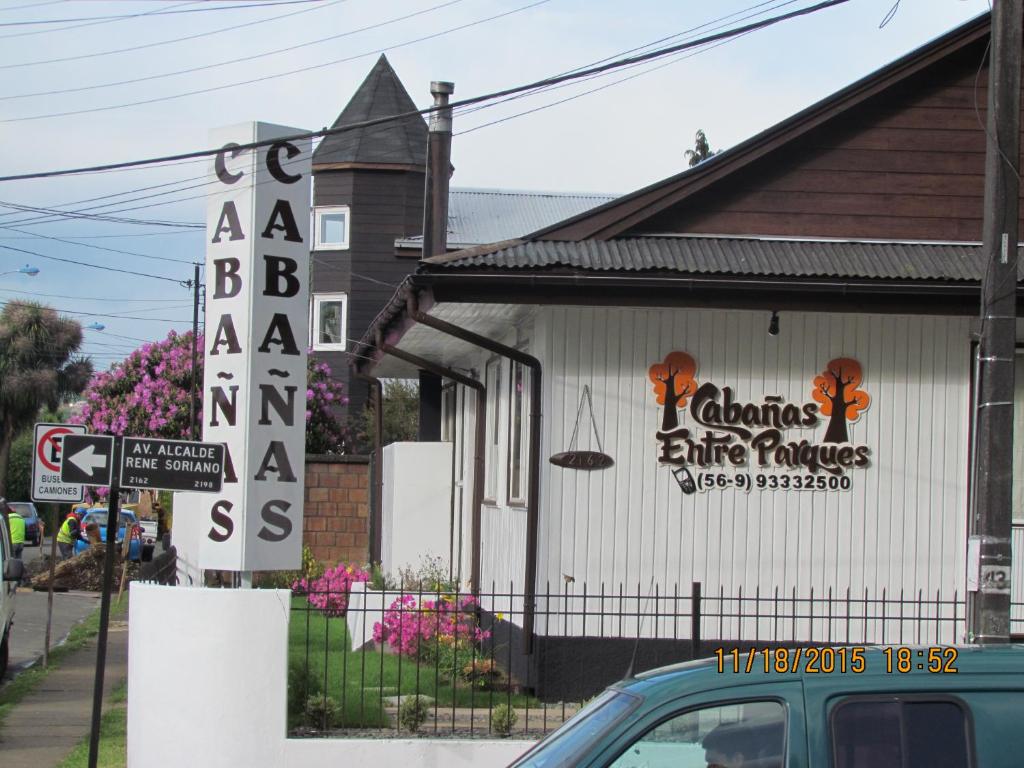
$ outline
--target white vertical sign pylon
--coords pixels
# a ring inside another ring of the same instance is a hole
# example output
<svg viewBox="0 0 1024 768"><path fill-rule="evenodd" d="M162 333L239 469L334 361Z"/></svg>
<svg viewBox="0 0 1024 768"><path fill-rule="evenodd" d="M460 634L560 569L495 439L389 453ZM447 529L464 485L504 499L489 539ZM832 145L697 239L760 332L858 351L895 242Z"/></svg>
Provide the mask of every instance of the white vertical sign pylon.
<svg viewBox="0 0 1024 768"><path fill-rule="evenodd" d="M204 518L199 557L202 568L238 571L294 569L300 567L303 524L306 393L306 355L309 303L309 212L312 140L273 142L302 130L255 122L212 131L213 145L223 149L214 159L207 210L206 327L204 356L203 441L226 443L224 489L203 499ZM248 143L274 142L254 149L238 149Z"/></svg>

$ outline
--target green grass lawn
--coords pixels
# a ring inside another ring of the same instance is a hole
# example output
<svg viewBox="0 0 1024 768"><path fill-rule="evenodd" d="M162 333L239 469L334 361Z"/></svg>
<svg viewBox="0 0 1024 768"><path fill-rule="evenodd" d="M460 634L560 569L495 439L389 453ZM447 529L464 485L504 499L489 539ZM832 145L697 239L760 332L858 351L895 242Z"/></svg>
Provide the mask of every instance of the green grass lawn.
<svg viewBox="0 0 1024 768"><path fill-rule="evenodd" d="M380 727L390 724L383 710L386 697L422 694L434 700L439 711L453 706L487 708L490 702L496 704L510 701L516 707L539 706L535 699L502 691L479 690L462 681L449 679L433 664L421 664L412 659L377 648L365 651L352 651L345 618L328 618L310 605L303 596L292 599L292 610L289 631L289 727L299 724L304 706L303 679L315 694L322 691L335 700L341 712L334 724L341 727ZM496 661L501 665L500 649L494 649ZM487 646L483 652L488 659L491 651Z"/></svg>
<svg viewBox="0 0 1024 768"><path fill-rule="evenodd" d="M99 626L100 609L98 605L87 618L71 630L65 642L61 645L51 649L49 656L49 666L44 669L40 663L26 670L0 688L0 728L6 716L17 702L33 691L69 654L77 650L98 634ZM110 621L121 620L127 615L128 599L126 594L118 604L115 595L111 602Z"/></svg>
<svg viewBox="0 0 1024 768"><path fill-rule="evenodd" d="M126 752L126 709L124 705L127 697L127 683L123 683L110 694L114 705L101 719L100 737L97 763L100 768L125 768L127 763ZM89 740L87 736L56 768L88 768Z"/></svg>

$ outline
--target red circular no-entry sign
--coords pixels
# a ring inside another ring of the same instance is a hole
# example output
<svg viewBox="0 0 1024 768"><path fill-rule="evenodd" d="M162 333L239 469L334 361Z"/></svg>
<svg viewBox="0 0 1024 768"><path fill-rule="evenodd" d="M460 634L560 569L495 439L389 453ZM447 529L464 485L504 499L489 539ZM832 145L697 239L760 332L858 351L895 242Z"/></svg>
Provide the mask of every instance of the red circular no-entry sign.
<svg viewBox="0 0 1024 768"><path fill-rule="evenodd" d="M60 464L55 464L48 460L45 449L52 443L56 443L55 437L62 436L68 434L73 434L73 430L63 427L56 427L43 433L38 442L36 448L37 456L42 465L51 471L56 472L60 472Z"/></svg>

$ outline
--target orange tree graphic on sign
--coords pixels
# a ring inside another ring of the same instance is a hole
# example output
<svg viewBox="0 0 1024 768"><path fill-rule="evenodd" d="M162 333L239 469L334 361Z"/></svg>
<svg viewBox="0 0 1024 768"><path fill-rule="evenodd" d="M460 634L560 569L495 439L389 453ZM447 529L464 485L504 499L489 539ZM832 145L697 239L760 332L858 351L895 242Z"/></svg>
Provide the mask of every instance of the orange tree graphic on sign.
<svg viewBox="0 0 1024 768"><path fill-rule="evenodd" d="M862 372L860 364L852 358L838 358L830 361L823 372L814 379L813 384L812 396L820 405L820 413L830 417L824 438L825 443L849 443L847 424L857 421L860 413L868 407L870 400L869 395L862 390L857 389L862 380Z"/></svg>
<svg viewBox="0 0 1024 768"><path fill-rule="evenodd" d="M697 388L695 378L696 364L693 358L684 352L675 351L668 354L663 362L652 365L649 370L649 377L654 386L654 391L657 397L657 403L664 406L662 422L662 431L671 431L679 426L677 409L685 407L688 396Z"/></svg>

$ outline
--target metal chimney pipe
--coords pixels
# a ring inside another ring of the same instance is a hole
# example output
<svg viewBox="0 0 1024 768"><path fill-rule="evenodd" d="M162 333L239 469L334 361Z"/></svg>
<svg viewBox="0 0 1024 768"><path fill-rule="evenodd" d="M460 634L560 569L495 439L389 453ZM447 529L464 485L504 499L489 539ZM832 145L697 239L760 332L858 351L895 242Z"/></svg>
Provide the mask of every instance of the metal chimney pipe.
<svg viewBox="0 0 1024 768"><path fill-rule="evenodd" d="M449 184L451 169L452 111L449 105L449 96L454 93L454 83L433 81L430 87L434 100L435 111L431 113L429 125L428 150L424 202L423 244L422 259L447 252L447 235Z"/></svg>

